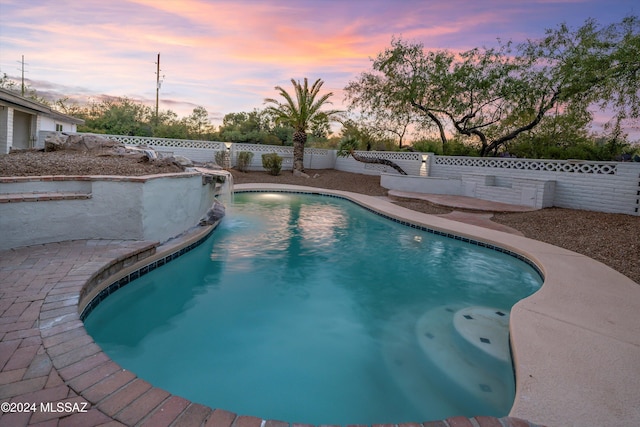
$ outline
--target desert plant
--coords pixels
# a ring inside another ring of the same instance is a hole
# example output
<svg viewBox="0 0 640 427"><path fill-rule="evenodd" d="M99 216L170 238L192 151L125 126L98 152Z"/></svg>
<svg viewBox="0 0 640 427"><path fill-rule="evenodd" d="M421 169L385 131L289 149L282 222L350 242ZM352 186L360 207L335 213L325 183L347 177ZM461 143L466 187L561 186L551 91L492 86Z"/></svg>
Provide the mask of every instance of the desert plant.
<svg viewBox="0 0 640 427"><path fill-rule="evenodd" d="M226 155L227 155L225 150L220 150L215 153L215 162L218 166L223 167L225 166L225 161Z"/></svg>
<svg viewBox="0 0 640 427"><path fill-rule="evenodd" d="M247 172L250 165L252 161L254 154L253 152L242 151L238 153L236 166L239 171L243 172Z"/></svg>
<svg viewBox="0 0 640 427"><path fill-rule="evenodd" d="M280 174L282 163L283 158L276 153L269 154L262 154L262 162L263 168L269 172L272 175L276 176Z"/></svg>

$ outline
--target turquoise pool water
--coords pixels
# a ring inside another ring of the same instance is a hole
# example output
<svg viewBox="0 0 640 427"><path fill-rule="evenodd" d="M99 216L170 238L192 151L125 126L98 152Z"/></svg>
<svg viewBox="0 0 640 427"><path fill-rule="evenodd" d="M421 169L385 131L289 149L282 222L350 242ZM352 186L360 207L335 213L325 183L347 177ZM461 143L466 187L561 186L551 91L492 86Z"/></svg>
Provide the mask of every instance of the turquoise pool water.
<svg viewBox="0 0 640 427"><path fill-rule="evenodd" d="M508 313L513 304L541 287L541 276L527 264L507 254L409 227L374 214L346 200L324 196L282 193L238 193L219 227L204 243L188 253L132 282L100 303L85 320L86 329L113 360L153 384L190 400L240 414L295 423L322 424L362 424L419 422L459 415L506 416L514 399L514 380L508 345Z"/></svg>

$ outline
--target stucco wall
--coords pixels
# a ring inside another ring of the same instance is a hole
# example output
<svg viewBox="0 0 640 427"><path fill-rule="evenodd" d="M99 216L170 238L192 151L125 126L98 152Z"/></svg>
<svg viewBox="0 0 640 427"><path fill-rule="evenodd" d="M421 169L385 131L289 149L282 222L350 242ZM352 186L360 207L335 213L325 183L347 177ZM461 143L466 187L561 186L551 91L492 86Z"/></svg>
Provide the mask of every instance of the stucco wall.
<svg viewBox="0 0 640 427"><path fill-rule="evenodd" d="M75 239L109 239L165 241L196 225L212 204L217 192L215 182L204 184L200 173L184 173L141 177L83 177L79 180L73 178L60 181L42 181L31 178L0 179L0 195L4 203L0 203L0 249ZM21 201L21 197L32 200L39 197L39 201Z"/></svg>
<svg viewBox="0 0 640 427"><path fill-rule="evenodd" d="M458 179L411 176L403 176L396 174L389 174L383 173L381 176L381 186L386 189L409 192L428 194L451 195L463 195L462 180Z"/></svg>
<svg viewBox="0 0 640 427"><path fill-rule="evenodd" d="M153 240L164 241L185 231L194 226L211 206L215 196L215 184L202 185L202 176L195 176L181 179L169 178L159 178L148 181L143 187L141 219L143 236L145 240Z"/></svg>

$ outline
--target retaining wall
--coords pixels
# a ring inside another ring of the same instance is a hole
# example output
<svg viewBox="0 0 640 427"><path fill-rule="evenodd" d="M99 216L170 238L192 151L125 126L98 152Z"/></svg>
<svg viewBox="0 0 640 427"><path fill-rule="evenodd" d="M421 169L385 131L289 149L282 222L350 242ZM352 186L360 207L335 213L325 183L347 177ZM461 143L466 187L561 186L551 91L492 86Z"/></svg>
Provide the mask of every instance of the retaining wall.
<svg viewBox="0 0 640 427"><path fill-rule="evenodd" d="M197 172L136 177L24 177L0 178L0 250L14 247L77 239L108 239L165 241L197 225L222 189L221 185L209 180L205 182L203 175Z"/></svg>

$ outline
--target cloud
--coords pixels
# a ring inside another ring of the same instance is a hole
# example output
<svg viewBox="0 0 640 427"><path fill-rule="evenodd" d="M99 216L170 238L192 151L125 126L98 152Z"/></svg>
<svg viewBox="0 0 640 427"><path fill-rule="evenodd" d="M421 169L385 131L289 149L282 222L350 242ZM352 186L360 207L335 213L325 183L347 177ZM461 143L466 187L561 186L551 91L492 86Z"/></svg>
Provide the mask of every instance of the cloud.
<svg viewBox="0 0 640 427"><path fill-rule="evenodd" d="M34 86L62 96L126 96L137 99L155 100L157 54L161 54L161 108L170 108L182 115L190 114L194 106L203 106L217 115L260 108L265 97L275 95L274 85L290 86L289 78L323 78L326 90L334 91L336 107L340 107L342 88L360 73L371 68L370 59L387 47L394 35L424 43L426 48L461 50L495 43L497 38L522 40L542 35L546 27L554 26L566 18L579 23L597 10L599 16L619 17L628 12L630 2L613 0L605 6L595 3L490 0L485 2L405 0L394 2L384 0L350 1L282 0L271 2L252 0L215 1L211 0L56 0L1 0L3 5L0 20L0 70L14 77L19 75L17 60L24 54L26 76L34 82Z"/></svg>

